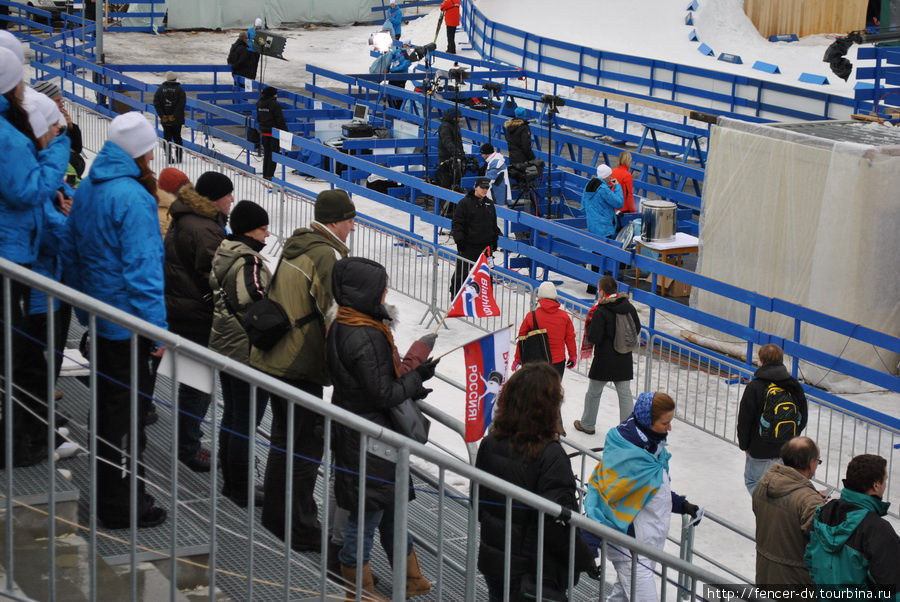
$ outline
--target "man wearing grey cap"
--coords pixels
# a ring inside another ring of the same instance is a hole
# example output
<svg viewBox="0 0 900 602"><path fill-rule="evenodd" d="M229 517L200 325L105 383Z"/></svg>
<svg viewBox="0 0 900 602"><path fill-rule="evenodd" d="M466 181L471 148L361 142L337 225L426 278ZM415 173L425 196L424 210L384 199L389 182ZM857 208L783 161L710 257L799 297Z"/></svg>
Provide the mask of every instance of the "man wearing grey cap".
<svg viewBox="0 0 900 602"><path fill-rule="evenodd" d="M269 287L268 297L281 305L294 327L268 350L251 348L250 365L320 398L324 387L332 383L325 359L325 333L337 310L332 291L332 270L336 262L350 253L346 242L353 228L357 210L346 191L335 189L319 192L314 209L314 220L308 228L298 228L285 242L283 252ZM323 417L299 406L293 408L294 431L292 442L287 439L289 401L274 394L271 398L272 419L271 442L264 482L264 498L261 522L267 529L288 542L295 551L319 550L321 529L317 516L317 505L313 496L319 462L323 452ZM292 476L291 533L285 534L286 451L294 455Z"/></svg>
<svg viewBox="0 0 900 602"><path fill-rule="evenodd" d="M170 70L166 75L166 81L158 87L155 93L153 102L163 129L164 139L168 142L178 145L175 149L175 162L179 164L182 160L182 146L183 142L181 132L185 119L186 94L181 86L177 81L177 75ZM167 161L173 163L173 148L169 147Z"/></svg>
<svg viewBox="0 0 900 602"><path fill-rule="evenodd" d="M456 244L458 257L450 288L450 298L454 298L471 267L485 249L489 247L488 256L497 249L498 238L500 231L497 225L496 210L493 202L488 195L491 184L490 178L481 177L476 180L475 188L471 190L458 203L453 213L451 234Z"/></svg>

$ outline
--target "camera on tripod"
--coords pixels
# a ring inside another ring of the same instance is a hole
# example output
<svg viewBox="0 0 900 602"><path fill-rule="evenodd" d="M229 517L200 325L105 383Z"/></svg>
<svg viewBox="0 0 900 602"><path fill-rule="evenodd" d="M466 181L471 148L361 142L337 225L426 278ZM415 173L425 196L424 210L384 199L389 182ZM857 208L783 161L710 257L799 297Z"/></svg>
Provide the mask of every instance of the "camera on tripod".
<svg viewBox="0 0 900 602"><path fill-rule="evenodd" d="M530 187L535 186L542 176L545 164L543 160L537 159L533 159L525 162L510 165L508 169L509 175L520 183Z"/></svg>
<svg viewBox="0 0 900 602"><path fill-rule="evenodd" d="M434 51L437 47L435 43L430 43L423 46L415 46L407 51L407 57L412 62L416 62L422 60L430 52Z"/></svg>
<svg viewBox="0 0 900 602"><path fill-rule="evenodd" d="M559 112L559 107L565 106L566 103L564 99L558 96L549 94L545 94L541 96L541 102L547 105L549 114L553 115Z"/></svg>

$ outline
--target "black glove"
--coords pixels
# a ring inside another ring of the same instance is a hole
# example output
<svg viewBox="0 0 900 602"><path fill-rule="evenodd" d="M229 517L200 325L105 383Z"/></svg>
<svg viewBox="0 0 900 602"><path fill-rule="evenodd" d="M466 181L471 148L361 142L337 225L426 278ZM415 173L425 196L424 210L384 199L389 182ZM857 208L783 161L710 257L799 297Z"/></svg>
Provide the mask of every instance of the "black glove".
<svg viewBox="0 0 900 602"><path fill-rule="evenodd" d="M575 361L570 359L566 363L566 368L570 369L574 368L575 364Z"/></svg>
<svg viewBox="0 0 900 602"><path fill-rule="evenodd" d="M412 395L412 400L420 400L425 398L434 390L425 387L421 387L416 393Z"/></svg>
<svg viewBox="0 0 900 602"><path fill-rule="evenodd" d="M439 360L434 360L430 358L424 362L414 369L420 376L423 382L433 377L435 372L436 366L439 362Z"/></svg>
<svg viewBox="0 0 900 602"><path fill-rule="evenodd" d="M689 502L685 500L682 505L682 515L690 515L694 519L696 519L699 508L698 506Z"/></svg>

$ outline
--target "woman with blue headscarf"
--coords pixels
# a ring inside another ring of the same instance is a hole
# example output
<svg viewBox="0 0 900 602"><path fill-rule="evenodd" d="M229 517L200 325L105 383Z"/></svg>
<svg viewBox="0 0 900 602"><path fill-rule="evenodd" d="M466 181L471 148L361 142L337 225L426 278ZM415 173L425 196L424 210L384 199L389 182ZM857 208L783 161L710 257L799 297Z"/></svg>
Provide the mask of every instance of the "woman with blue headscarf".
<svg viewBox="0 0 900 602"><path fill-rule="evenodd" d="M666 449L666 440L675 412L675 402L668 394L659 392L645 392L640 394L630 417L607 433L602 459L591 476L584 508L588 517L636 538L639 542L663 549L669 528L671 514L687 514L696 519L699 508L671 490L668 463L671 455ZM631 553L610 545L609 557L617 570L617 581L606 602L624 602L628 600L644 602L658 600L653 570L655 562L645 557L638 558L635 577L636 591L631 593Z"/></svg>

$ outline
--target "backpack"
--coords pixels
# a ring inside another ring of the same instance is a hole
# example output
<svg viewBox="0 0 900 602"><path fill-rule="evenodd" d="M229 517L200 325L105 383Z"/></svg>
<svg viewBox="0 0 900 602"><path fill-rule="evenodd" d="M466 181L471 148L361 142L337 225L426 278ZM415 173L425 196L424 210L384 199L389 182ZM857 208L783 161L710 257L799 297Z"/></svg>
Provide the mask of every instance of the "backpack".
<svg viewBox="0 0 900 602"><path fill-rule="evenodd" d="M269 282L266 297L256 301L248 306L242 323L246 331L251 345L265 351L269 351L289 332L294 328L300 329L310 322L323 319L314 305L313 311L306 315L292 322L282 305L268 296L277 275L277 268ZM279 267L285 262L279 262Z"/></svg>
<svg viewBox="0 0 900 602"><path fill-rule="evenodd" d="M800 411L792 395L785 389L772 381L767 387L763 402L763 407L759 420L759 435L762 440L773 442L784 442L798 435L799 431Z"/></svg>
<svg viewBox="0 0 900 602"><path fill-rule="evenodd" d="M620 354L629 354L639 349L639 334L636 328L630 312L626 313L617 313L615 321L615 333L613 343L613 347L616 352Z"/></svg>

